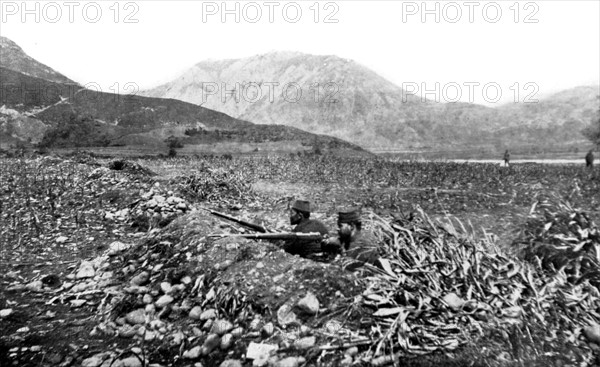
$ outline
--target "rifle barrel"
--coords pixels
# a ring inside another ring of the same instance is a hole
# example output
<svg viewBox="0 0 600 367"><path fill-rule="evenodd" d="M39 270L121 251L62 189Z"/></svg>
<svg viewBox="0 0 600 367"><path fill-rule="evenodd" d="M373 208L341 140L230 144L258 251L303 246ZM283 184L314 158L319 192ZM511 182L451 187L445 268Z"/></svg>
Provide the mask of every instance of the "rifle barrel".
<svg viewBox="0 0 600 367"><path fill-rule="evenodd" d="M254 230L261 233L265 233L269 232L266 228L260 225L254 223L248 222L236 217L230 216L226 214L211 210L210 213L217 216L237 223Z"/></svg>
<svg viewBox="0 0 600 367"><path fill-rule="evenodd" d="M317 232L304 233L298 232L282 232L278 233L270 233L248 234L231 234L213 235L216 237L234 237L252 239L285 240L301 239L304 240L314 240L318 241L324 239L325 236Z"/></svg>

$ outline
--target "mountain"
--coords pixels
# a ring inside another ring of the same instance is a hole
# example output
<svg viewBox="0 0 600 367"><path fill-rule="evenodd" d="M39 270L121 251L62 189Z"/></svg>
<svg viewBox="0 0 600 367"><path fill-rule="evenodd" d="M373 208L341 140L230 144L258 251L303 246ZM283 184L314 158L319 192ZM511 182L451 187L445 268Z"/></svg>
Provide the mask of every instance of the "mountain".
<svg viewBox="0 0 600 367"><path fill-rule="evenodd" d="M321 56L292 52L276 52L247 58L216 61L211 60L198 63L173 81L141 93L148 96L178 99L220 111L235 117L262 124L282 124L313 132L335 136L373 150L457 150L472 149L498 151L514 145L521 147L536 145L542 148L582 144L585 140L578 131L590 123L590 118L597 110L598 87L581 87L552 96L537 104L512 104L494 108L468 103L437 103L409 94L373 71L353 61L333 56ZM303 93L297 102L293 98L299 90ZM288 92L286 100L283 94L287 87Z"/></svg>
<svg viewBox="0 0 600 367"><path fill-rule="evenodd" d="M34 77L48 81L67 84L78 84L49 67L28 56L18 45L8 38L0 36L0 65L4 68L17 71L28 76Z"/></svg>
<svg viewBox="0 0 600 367"><path fill-rule="evenodd" d="M0 63L0 144L4 146L14 145L20 142L48 147L68 148L75 147L142 147L148 152L165 150L173 139L188 152L240 152L271 151L286 152L315 151L359 155L369 154L357 146L329 136L320 136L287 126L265 126L234 118L223 113L196 105L172 99L103 93L85 89L26 55L15 43L2 37L2 56Z"/></svg>

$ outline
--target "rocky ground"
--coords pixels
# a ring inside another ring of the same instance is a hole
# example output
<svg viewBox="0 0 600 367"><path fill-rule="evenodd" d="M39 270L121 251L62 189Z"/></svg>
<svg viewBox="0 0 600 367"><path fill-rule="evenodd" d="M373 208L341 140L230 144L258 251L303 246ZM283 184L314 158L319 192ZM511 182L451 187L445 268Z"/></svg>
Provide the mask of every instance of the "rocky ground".
<svg viewBox="0 0 600 367"><path fill-rule="evenodd" d="M438 222L419 210L414 220L367 212L365 223L382 240L382 261L379 267L366 267L356 272L345 271L342 257L325 264L289 255L272 243L213 235L245 232L241 227L211 215L206 209L216 209L281 230L285 229L286 185L258 181L247 185L216 168L207 167L193 180L182 181L132 162L102 162L85 156L2 162L11 175L2 177L2 272L0 280L0 359L4 365L35 366L357 366L367 365L450 366L592 365L598 362L599 318L595 311L600 295L592 282L596 276L566 267L556 274L547 273L499 250L491 237L475 237L455 219ZM554 233L587 248L598 241L598 230L592 223L584 222ZM325 209L316 215L332 225L332 219ZM319 191L323 201L337 197L329 192ZM522 244L537 236L522 237ZM539 215L548 220L547 210Z"/></svg>

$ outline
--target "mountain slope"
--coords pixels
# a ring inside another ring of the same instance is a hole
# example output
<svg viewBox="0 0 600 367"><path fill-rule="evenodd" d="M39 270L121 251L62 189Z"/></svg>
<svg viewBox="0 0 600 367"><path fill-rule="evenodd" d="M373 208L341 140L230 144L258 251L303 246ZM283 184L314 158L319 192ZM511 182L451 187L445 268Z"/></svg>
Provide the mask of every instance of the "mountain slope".
<svg viewBox="0 0 600 367"><path fill-rule="evenodd" d="M435 103L406 93L400 88L367 68L352 61L333 56L318 56L292 52L278 52L241 59L200 62L173 81L142 93L149 96L173 98L202 105L256 123L289 125L308 131L332 135L375 150L414 150L482 148L500 150L513 145L550 144L581 144L582 138L578 131L589 123L589 117L594 111L594 87L586 87L555 96L537 104L513 104L495 108L465 103ZM290 102L299 89L303 92L299 101ZM286 85L290 88L287 100L283 95Z"/></svg>
<svg viewBox="0 0 600 367"><path fill-rule="evenodd" d="M187 146L202 146L201 151L209 151L217 146L221 149L236 151L238 145L242 145L245 151L255 151L260 148L275 149L286 152L313 150L347 152L355 154L368 154L355 145L327 136L320 136L286 126L268 126L256 125L213 110L177 100L105 93L85 89L24 54L17 45L3 37L0 68L0 145L8 146L23 142L49 147L68 148L72 147L143 146L155 151L161 151L167 147L169 139L175 138Z"/></svg>
<svg viewBox="0 0 600 367"><path fill-rule="evenodd" d="M26 75L53 82L68 84L78 84L49 67L28 56L18 45L8 38L0 36L0 65L8 69L20 72Z"/></svg>

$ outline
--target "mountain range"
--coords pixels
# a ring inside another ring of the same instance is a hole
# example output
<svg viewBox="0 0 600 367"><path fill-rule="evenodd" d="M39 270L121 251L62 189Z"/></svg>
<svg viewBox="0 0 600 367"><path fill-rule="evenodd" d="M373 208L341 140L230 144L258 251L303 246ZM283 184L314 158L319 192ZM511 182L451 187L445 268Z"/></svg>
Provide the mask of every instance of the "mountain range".
<svg viewBox="0 0 600 367"><path fill-rule="evenodd" d="M321 56L292 52L276 52L240 59L202 61L173 81L135 95L118 95L88 90L60 73L28 56L17 44L0 36L0 145L5 146L21 141L53 147L94 146L129 146L160 150L166 148L170 140L177 139L189 151L225 151L243 146L243 152L267 151L340 150L362 154L362 147L377 152L475 152L479 154L495 154L506 149L534 152L571 150L590 145L580 132L599 114L599 86L583 86L563 91L534 103L512 103L493 108L471 103L439 103L411 94L369 69L353 61L335 56Z"/></svg>
<svg viewBox="0 0 600 367"><path fill-rule="evenodd" d="M20 142L52 148L91 147L137 147L146 151L165 151L174 139L187 153L222 152L255 152L259 151L296 152L323 152L365 155L370 154L359 147L334 137L314 134L290 126L262 125L235 118L221 112L174 99L104 93L84 88L51 68L31 58L11 40L0 36L0 145L6 147Z"/></svg>
<svg viewBox="0 0 600 367"><path fill-rule="evenodd" d="M280 124L297 127L304 130L338 137L376 151L398 150L408 151L478 149L498 150L536 146L543 150L587 144L580 131L591 122L598 110L600 86L583 86L564 91L534 103L512 103L493 108L469 103L437 103L409 93L371 70L353 61L333 56L319 56L293 52L276 52L247 58L199 62L173 81L140 93L147 96L178 99L223 112L235 117L263 124ZM302 97L296 102L300 90Z"/></svg>

